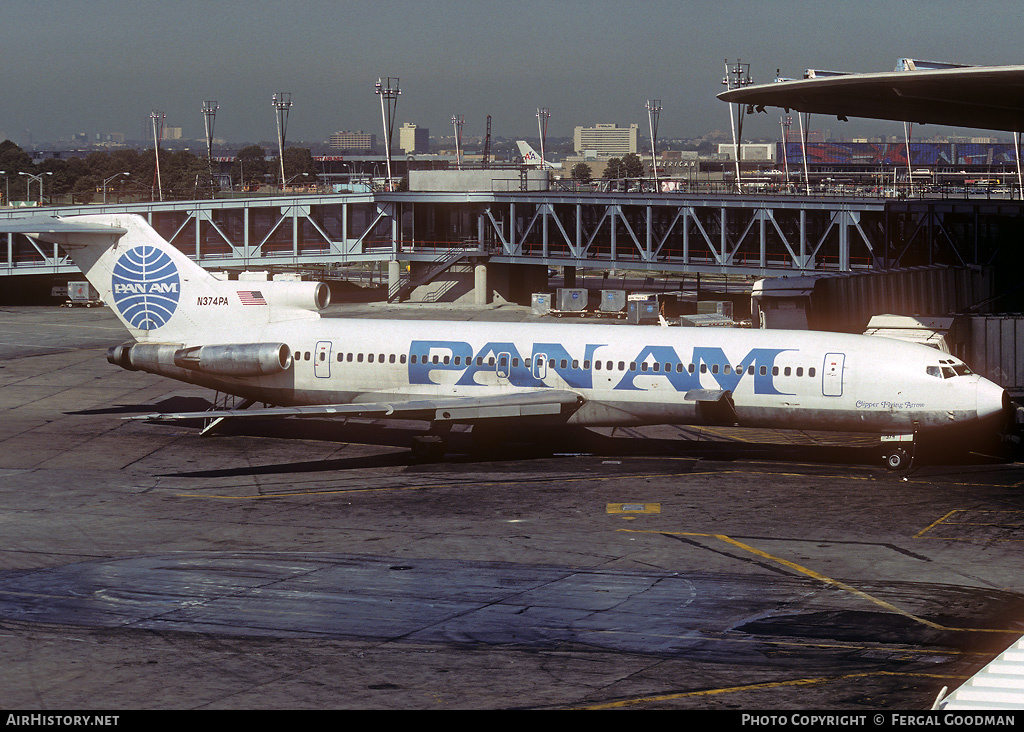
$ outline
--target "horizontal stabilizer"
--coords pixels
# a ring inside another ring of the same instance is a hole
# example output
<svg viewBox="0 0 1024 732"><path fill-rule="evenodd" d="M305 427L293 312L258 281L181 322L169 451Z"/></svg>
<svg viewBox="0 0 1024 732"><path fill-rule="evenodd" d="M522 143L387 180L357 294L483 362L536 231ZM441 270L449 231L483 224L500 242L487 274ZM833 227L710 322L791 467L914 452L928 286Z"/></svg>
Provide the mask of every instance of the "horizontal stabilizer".
<svg viewBox="0 0 1024 732"><path fill-rule="evenodd" d="M216 410L174 413L157 413L124 417L128 420L166 420L277 417L351 417L417 419L436 421L470 421L486 419L560 414L564 407L575 407L582 404L583 398L574 392L563 390L539 390L520 393L511 393L480 397L457 397L371 403L356 403L286 407L272 407L238 410Z"/></svg>

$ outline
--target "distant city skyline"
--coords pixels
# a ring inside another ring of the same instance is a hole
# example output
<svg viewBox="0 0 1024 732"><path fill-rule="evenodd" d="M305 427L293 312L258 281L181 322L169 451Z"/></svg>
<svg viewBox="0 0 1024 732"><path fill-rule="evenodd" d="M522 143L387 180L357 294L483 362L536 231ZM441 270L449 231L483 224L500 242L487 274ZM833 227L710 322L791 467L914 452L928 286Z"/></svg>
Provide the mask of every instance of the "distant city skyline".
<svg viewBox="0 0 1024 732"><path fill-rule="evenodd" d="M5 0L0 37L6 52L0 75L7 102L0 111L0 132L17 142L69 140L76 133L122 133L129 139L146 139L150 112L157 110L188 139L205 138L201 111L204 100L218 100L215 135L229 141L263 141L276 139L273 93L291 93L287 140L324 141L341 129L382 135L380 103L373 86L379 76L401 79L394 129L409 121L430 129L432 136L444 136L453 114L465 115L464 136L482 136L490 114L495 137L537 136L536 108L549 108L548 136L570 138L576 125L640 123L641 139L647 139L647 99L661 100L659 138L693 137L729 128L729 108L714 97L721 91L726 61L744 60L756 83L770 82L777 73L798 78L806 67L862 71L889 71L902 56L985 65L1017 64L1013 50L1024 12L1016 1L986 0L966 5L918 0L845 2L705 0L645 0L631 4L601 0L526 0L513 4L487 0L391 0L383 5L343 0L297 0L284 6L264 0L133 0ZM811 126L845 137L898 134L900 123L814 119ZM777 136L780 109L746 117L744 137ZM939 129L928 125L919 134L932 135Z"/></svg>

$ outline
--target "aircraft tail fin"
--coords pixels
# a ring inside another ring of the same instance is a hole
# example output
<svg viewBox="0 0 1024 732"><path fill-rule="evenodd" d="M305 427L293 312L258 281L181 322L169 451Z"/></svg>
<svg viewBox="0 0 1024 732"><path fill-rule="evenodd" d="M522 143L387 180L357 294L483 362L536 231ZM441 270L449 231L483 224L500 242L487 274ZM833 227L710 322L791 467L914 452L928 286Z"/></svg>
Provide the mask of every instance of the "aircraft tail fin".
<svg viewBox="0 0 1024 732"><path fill-rule="evenodd" d="M524 165L531 166L542 166L542 158L527 142L520 140L516 142L516 143L523 161Z"/></svg>
<svg viewBox="0 0 1024 732"><path fill-rule="evenodd" d="M322 283L298 282L246 282L219 280L158 234L142 216L131 214L97 214L60 219L62 223L93 225L94 230L79 232L66 229L34 234L36 238L60 244L137 341L186 343L229 329L236 334L251 333L252 328L274 321L313 317L329 303L329 289ZM105 225L114 228L101 234L95 230Z"/></svg>

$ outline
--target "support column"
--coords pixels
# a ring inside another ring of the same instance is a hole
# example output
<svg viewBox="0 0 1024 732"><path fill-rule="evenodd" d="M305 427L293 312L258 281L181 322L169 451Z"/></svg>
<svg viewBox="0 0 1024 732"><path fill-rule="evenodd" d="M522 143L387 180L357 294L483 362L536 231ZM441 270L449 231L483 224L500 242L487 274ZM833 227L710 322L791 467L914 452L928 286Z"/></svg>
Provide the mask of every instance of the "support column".
<svg viewBox="0 0 1024 732"><path fill-rule="evenodd" d="M389 260L388 265L388 292L395 292L400 287L401 267L400 262L396 260Z"/></svg>
<svg viewBox="0 0 1024 732"><path fill-rule="evenodd" d="M474 304L480 306L488 304L489 299L488 282L488 266L486 262L481 262L474 265Z"/></svg>

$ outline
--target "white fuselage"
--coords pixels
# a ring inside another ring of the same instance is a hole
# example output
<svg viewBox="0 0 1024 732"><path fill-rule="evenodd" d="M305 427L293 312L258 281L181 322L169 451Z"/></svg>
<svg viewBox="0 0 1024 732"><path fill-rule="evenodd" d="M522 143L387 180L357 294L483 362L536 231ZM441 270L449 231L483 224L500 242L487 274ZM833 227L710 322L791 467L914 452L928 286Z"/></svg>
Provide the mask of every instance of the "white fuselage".
<svg viewBox="0 0 1024 732"><path fill-rule="evenodd" d="M294 360L287 372L252 378L226 378L171 367L158 369L165 375L278 405L304 405L444 397L469 397L527 390L562 389L579 393L584 404L567 419L570 424L619 425L706 423L709 417L698 408L701 401L729 392L739 425L887 433L968 425L994 416L1003 410L1002 389L965 369L958 359L924 346L884 338L817 332L635 326L324 319L269 324L245 335L245 342L282 342L290 348ZM231 342L208 333L203 343Z"/></svg>

